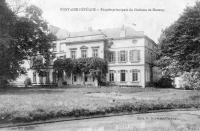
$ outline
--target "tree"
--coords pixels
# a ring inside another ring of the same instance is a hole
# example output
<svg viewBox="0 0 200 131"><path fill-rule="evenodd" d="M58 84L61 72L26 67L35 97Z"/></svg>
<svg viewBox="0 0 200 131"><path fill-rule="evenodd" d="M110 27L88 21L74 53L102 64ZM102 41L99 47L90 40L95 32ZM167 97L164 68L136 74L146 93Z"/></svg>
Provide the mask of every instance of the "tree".
<svg viewBox="0 0 200 131"><path fill-rule="evenodd" d="M107 63L104 59L93 57L89 58L85 58L73 59L69 58L65 59L58 59L55 61L54 62L54 69L59 73L63 74L64 71L68 76L75 74L82 75L83 80L83 84L85 84L85 76L86 74L90 74L94 77L97 78L98 82L102 83L103 76L104 78L106 74L108 69L107 67Z"/></svg>
<svg viewBox="0 0 200 131"><path fill-rule="evenodd" d="M166 71L167 67L171 72L177 74L180 70L180 72L189 71L192 69L196 69L200 67L200 2L196 2L196 5L192 7L187 7L184 11L183 13L177 21L163 31L159 41L161 51L160 56L158 63L163 66L161 66L161 68ZM175 68L179 70L178 72L177 70L173 72L169 68L173 69Z"/></svg>
<svg viewBox="0 0 200 131"><path fill-rule="evenodd" d="M11 32L14 26L16 20L16 16L13 13L8 7L5 1L6 0L1 0L0 3L0 86L4 86L7 79L14 79L18 74L22 72L23 69L19 67L20 62L18 61L18 57L15 53L15 45L14 41L15 41L11 35Z"/></svg>
<svg viewBox="0 0 200 131"><path fill-rule="evenodd" d="M28 4L30 0L6 0L8 3L9 7L12 11L13 13L17 15L25 12L25 11L28 6Z"/></svg>
<svg viewBox="0 0 200 131"><path fill-rule="evenodd" d="M0 3L0 82L1 80L0 86L3 81L15 80L13 79L17 78L20 74L25 74L25 70L21 67L21 63L22 65L24 60L30 59L32 56L36 56L38 53L43 56L45 60L45 64L43 63L44 65L48 66L51 55L51 53L49 50L51 41L55 40L57 38L56 37L48 32L47 23L42 17L42 10L37 7L32 5L27 8L24 16L20 17L16 15L9 9L7 4L6 4L5 0L1 0Z"/></svg>

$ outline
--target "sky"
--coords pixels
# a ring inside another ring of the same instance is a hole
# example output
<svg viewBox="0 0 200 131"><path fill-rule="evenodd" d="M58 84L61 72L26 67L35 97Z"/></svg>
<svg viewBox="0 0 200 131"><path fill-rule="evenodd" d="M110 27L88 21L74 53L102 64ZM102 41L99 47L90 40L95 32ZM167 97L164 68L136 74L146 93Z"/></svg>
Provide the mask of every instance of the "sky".
<svg viewBox="0 0 200 131"><path fill-rule="evenodd" d="M136 30L140 31L144 31L147 36L148 36L156 42L157 42L162 30L175 22L180 16L183 12L186 6L193 6L197 0L30 0L30 4L34 4L43 10L43 16L49 24L60 27L60 28L68 30L70 32L74 32L79 31L88 30L88 28L97 29L112 28L119 27L123 27L121 25L130 26ZM72 12L73 8L95 8L97 11L73 11ZM100 9L124 9L124 11L103 11ZM66 10L70 7L71 11ZM157 11L153 10L154 7Z"/></svg>

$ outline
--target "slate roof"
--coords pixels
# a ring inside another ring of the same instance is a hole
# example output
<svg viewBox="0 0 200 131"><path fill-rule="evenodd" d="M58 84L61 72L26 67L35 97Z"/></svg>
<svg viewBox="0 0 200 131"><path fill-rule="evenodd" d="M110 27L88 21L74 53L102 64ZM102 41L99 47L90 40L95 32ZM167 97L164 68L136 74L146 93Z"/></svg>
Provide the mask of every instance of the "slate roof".
<svg viewBox="0 0 200 131"><path fill-rule="evenodd" d="M85 31L75 32L69 32L67 31L51 25L50 27L49 25L49 28L50 32L57 36L57 37L59 40L63 40L69 38L80 37L91 36L95 36L102 35L100 36L104 35L107 38L120 38L120 35L123 29L125 30L125 37L136 37L145 36L143 31L137 31L134 29L130 27L113 28L109 28L96 30Z"/></svg>
<svg viewBox="0 0 200 131"><path fill-rule="evenodd" d="M66 39L66 38L69 34L69 32L68 31L52 25L48 25L50 26L48 27L50 32L56 36L59 40Z"/></svg>

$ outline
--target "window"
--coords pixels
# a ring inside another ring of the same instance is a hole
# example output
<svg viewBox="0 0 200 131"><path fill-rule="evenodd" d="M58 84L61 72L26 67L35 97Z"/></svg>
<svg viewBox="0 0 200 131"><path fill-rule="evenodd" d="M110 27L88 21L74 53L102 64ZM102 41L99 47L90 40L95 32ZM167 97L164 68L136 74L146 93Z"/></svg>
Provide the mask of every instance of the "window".
<svg viewBox="0 0 200 131"><path fill-rule="evenodd" d="M43 84L43 77L41 76L39 76L39 80L40 84Z"/></svg>
<svg viewBox="0 0 200 131"><path fill-rule="evenodd" d="M46 83L50 83L49 72L47 72L46 75Z"/></svg>
<svg viewBox="0 0 200 131"><path fill-rule="evenodd" d="M76 59L76 51L75 50L71 50L71 57L72 59Z"/></svg>
<svg viewBox="0 0 200 131"><path fill-rule="evenodd" d="M57 81L57 73L55 72L52 73L53 77L53 83L56 83Z"/></svg>
<svg viewBox="0 0 200 131"><path fill-rule="evenodd" d="M126 80L126 71L125 70L121 70L120 73L120 80L121 82L125 82Z"/></svg>
<svg viewBox="0 0 200 131"><path fill-rule="evenodd" d="M63 56L59 56L58 59L65 59L66 57L66 55L61 55Z"/></svg>
<svg viewBox="0 0 200 131"><path fill-rule="evenodd" d="M55 52L57 50L56 47L56 43L53 43L52 46L53 51Z"/></svg>
<svg viewBox="0 0 200 131"><path fill-rule="evenodd" d="M134 82L139 81L139 72L141 71L137 70L132 70L132 81Z"/></svg>
<svg viewBox="0 0 200 131"><path fill-rule="evenodd" d="M125 60L125 51L120 51L120 62L124 62Z"/></svg>
<svg viewBox="0 0 200 131"><path fill-rule="evenodd" d="M115 59L115 54L117 54L113 51L109 53L109 61L110 63L114 63L116 58Z"/></svg>
<svg viewBox="0 0 200 131"><path fill-rule="evenodd" d="M114 81L114 71L109 71L109 81L112 82Z"/></svg>
<svg viewBox="0 0 200 131"><path fill-rule="evenodd" d="M33 83L36 83L36 72L33 72Z"/></svg>
<svg viewBox="0 0 200 131"><path fill-rule="evenodd" d="M75 83L77 80L77 78L75 74L73 79Z"/></svg>
<svg viewBox="0 0 200 131"><path fill-rule="evenodd" d="M130 58L130 62L139 62L140 60L140 50L131 50L129 53L129 58L130 56L129 60Z"/></svg>
<svg viewBox="0 0 200 131"><path fill-rule="evenodd" d="M93 55L91 56L95 57L98 57L98 50L99 49L95 48L93 50Z"/></svg>
<svg viewBox="0 0 200 131"><path fill-rule="evenodd" d="M87 50L81 50L81 56L82 58L86 58L87 56Z"/></svg>
<svg viewBox="0 0 200 131"><path fill-rule="evenodd" d="M65 43L61 43L60 46L60 52L64 52L65 50Z"/></svg>
<svg viewBox="0 0 200 131"><path fill-rule="evenodd" d="M119 54L119 62L126 62L127 60L127 51L120 51Z"/></svg>

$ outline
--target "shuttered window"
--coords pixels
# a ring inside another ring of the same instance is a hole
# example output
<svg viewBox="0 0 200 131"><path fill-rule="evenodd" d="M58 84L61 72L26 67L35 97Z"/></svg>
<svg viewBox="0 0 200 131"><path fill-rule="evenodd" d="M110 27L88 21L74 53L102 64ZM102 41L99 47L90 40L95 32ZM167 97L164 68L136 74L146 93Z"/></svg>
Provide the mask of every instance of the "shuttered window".
<svg viewBox="0 0 200 131"><path fill-rule="evenodd" d="M131 71L132 73L132 81L134 82L138 82L139 80L140 70L133 70Z"/></svg>
<svg viewBox="0 0 200 131"><path fill-rule="evenodd" d="M139 62L140 60L140 50L132 50L130 51L129 52L129 58L130 62Z"/></svg>
<svg viewBox="0 0 200 131"><path fill-rule="evenodd" d="M128 52L124 50L120 51L118 53L118 61L121 62L127 62L128 60Z"/></svg>
<svg viewBox="0 0 200 131"><path fill-rule="evenodd" d="M125 82L126 80L126 70L121 70L120 73L120 80L121 82Z"/></svg>
<svg viewBox="0 0 200 131"><path fill-rule="evenodd" d="M81 50L81 56L82 58L86 58L87 56L87 50Z"/></svg>
<svg viewBox="0 0 200 131"><path fill-rule="evenodd" d="M76 59L76 50L71 50L71 57L72 59Z"/></svg>
<svg viewBox="0 0 200 131"><path fill-rule="evenodd" d="M94 48L93 51L92 56L94 57L98 57L98 48Z"/></svg>

